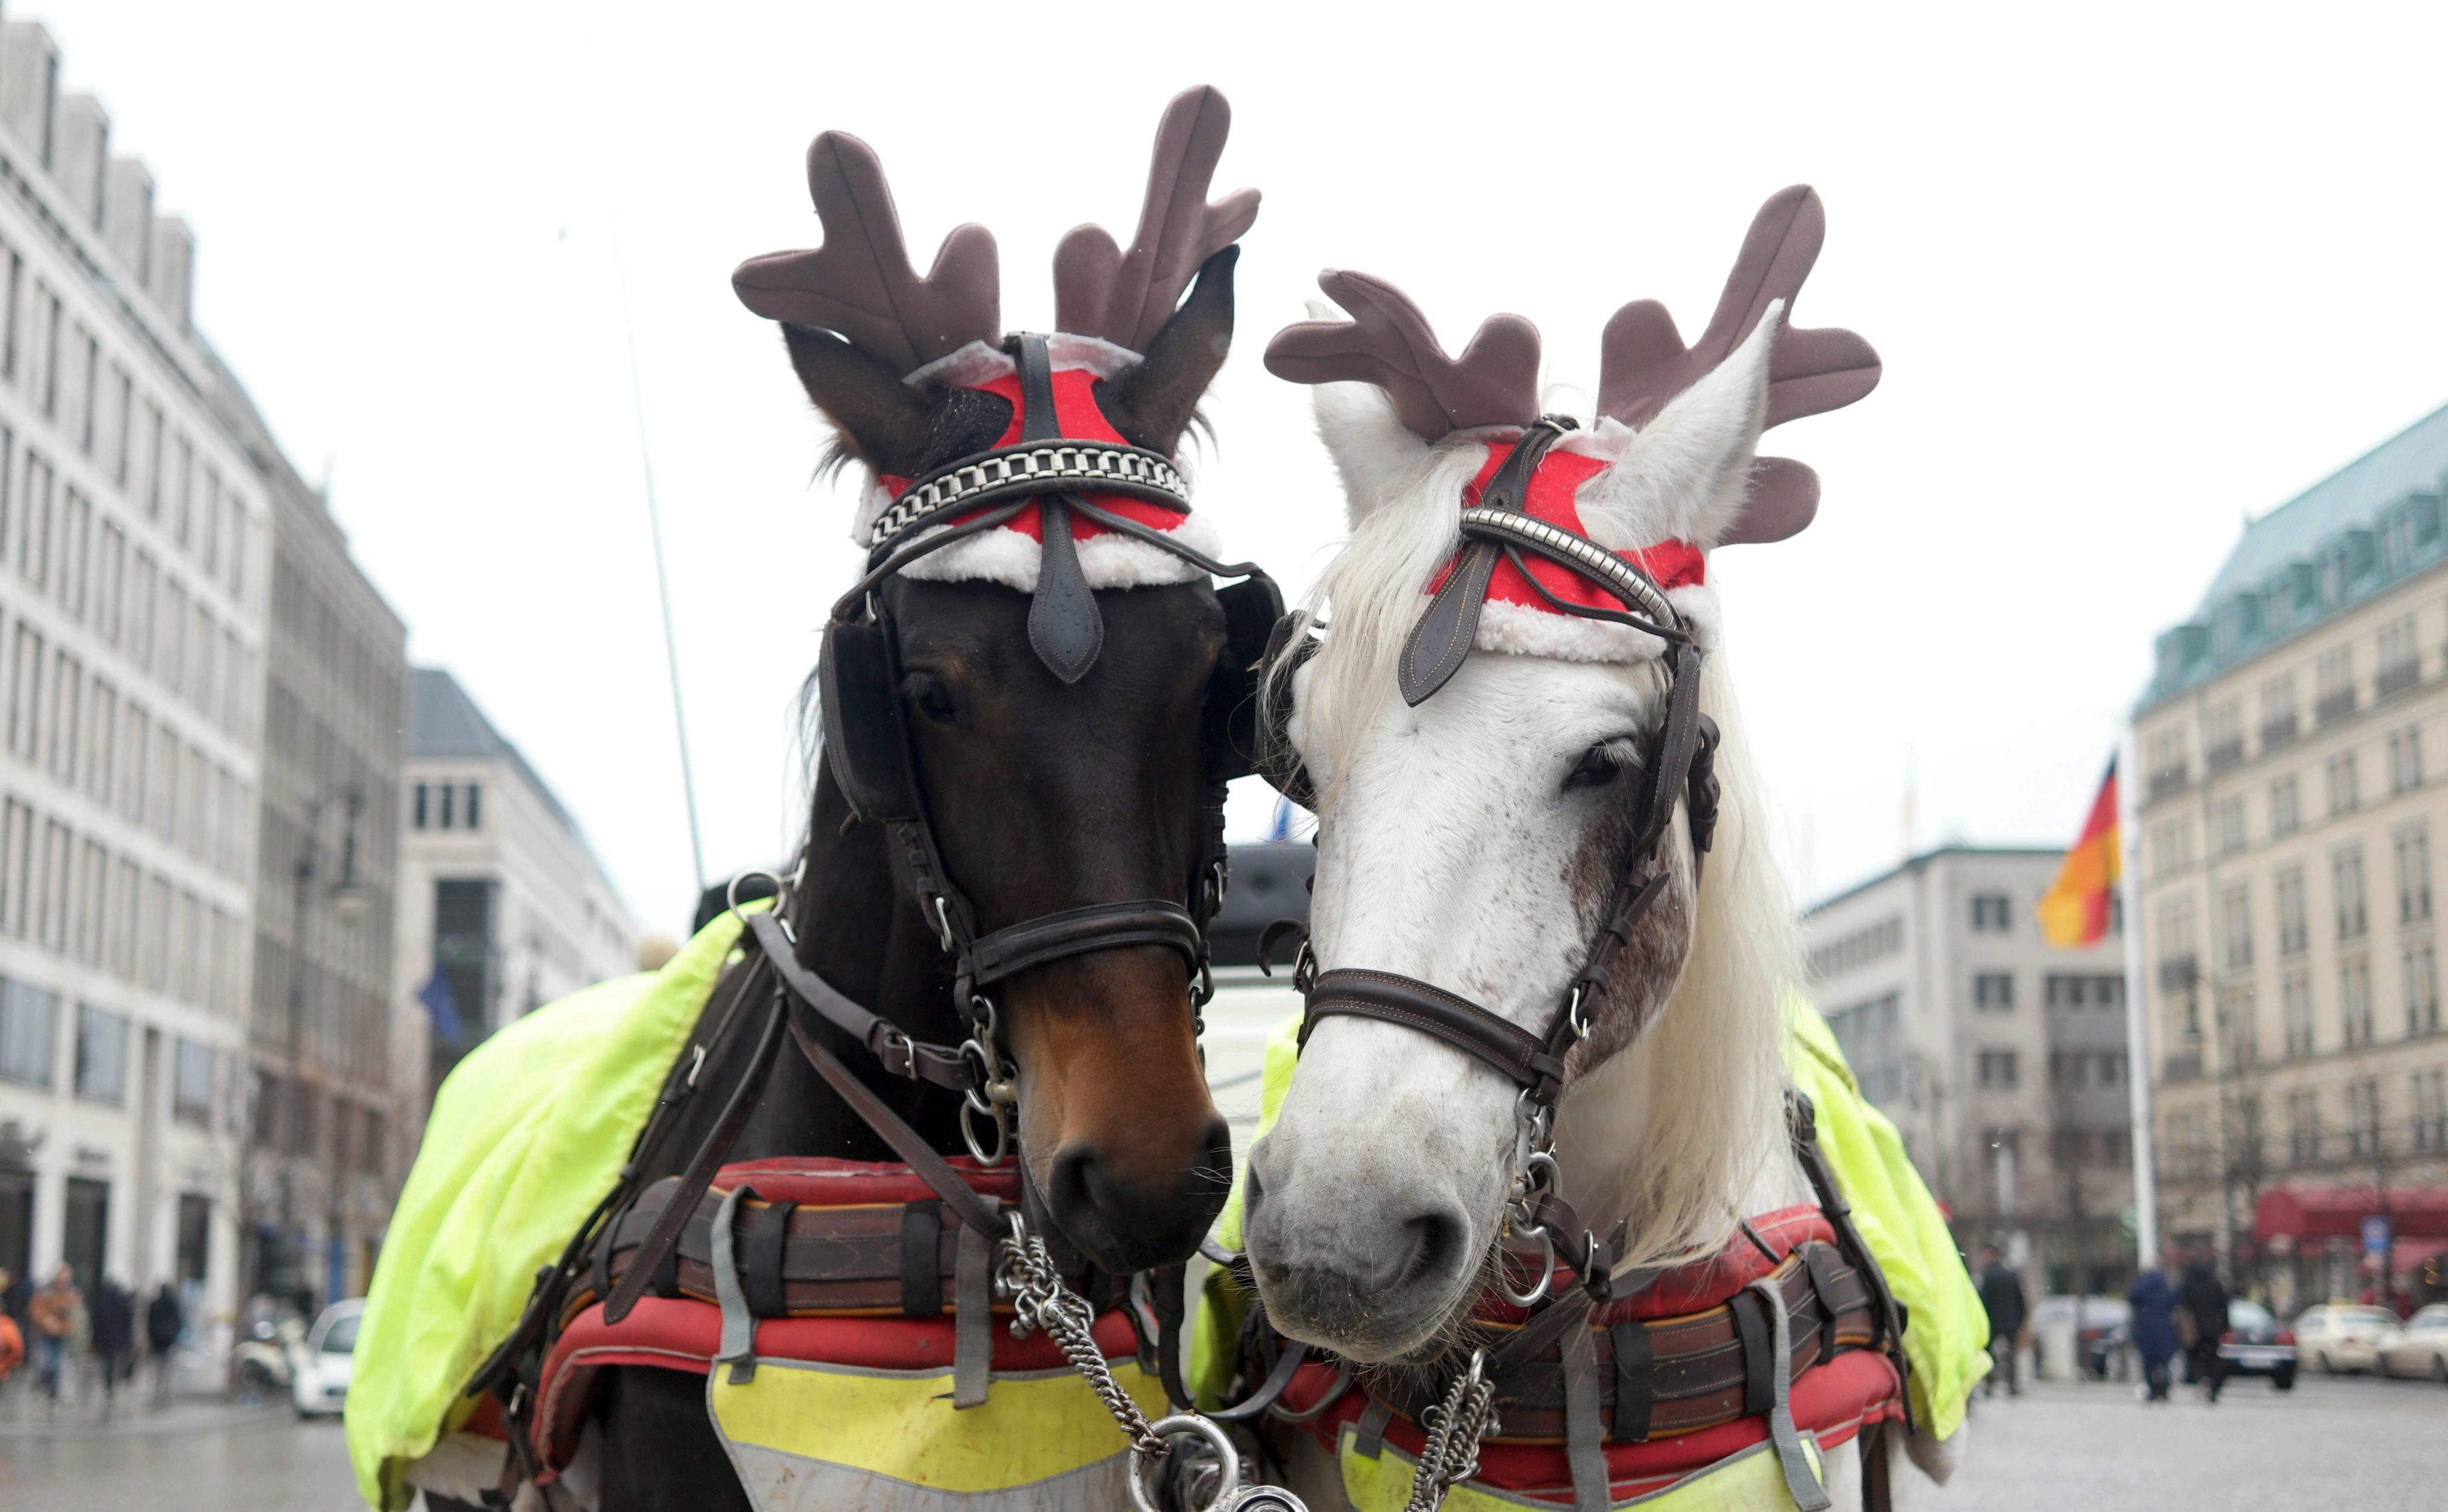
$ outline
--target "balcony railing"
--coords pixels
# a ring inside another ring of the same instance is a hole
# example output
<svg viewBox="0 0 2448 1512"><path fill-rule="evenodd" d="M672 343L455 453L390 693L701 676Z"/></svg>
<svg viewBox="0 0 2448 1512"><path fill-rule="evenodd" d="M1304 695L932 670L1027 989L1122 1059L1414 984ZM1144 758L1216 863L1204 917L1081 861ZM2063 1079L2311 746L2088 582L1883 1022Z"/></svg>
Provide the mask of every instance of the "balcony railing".
<svg viewBox="0 0 2448 1512"><path fill-rule="evenodd" d="M2245 748L2243 738L2239 736L2209 748L2206 756L2206 764L2211 773L2221 772L2241 763L2244 757Z"/></svg>
<svg viewBox="0 0 2448 1512"><path fill-rule="evenodd" d="M2325 726L2353 713L2357 705L2357 694L2354 688L2349 687L2321 696L2317 701L2315 710L2317 722Z"/></svg>
<svg viewBox="0 0 2448 1512"><path fill-rule="evenodd" d="M2377 695L2382 699L2415 685L2420 680L2419 661L2412 658L2381 667L2377 679Z"/></svg>
<svg viewBox="0 0 2448 1512"><path fill-rule="evenodd" d="M2180 764L2154 770L2149 774L2145 802L2155 802L2166 796L2182 791L2188 786L2190 779L2189 767Z"/></svg>
<svg viewBox="0 0 2448 1512"><path fill-rule="evenodd" d="M2203 1074L2202 1055L2197 1051L2168 1055L2163 1062L2163 1080L2171 1083L2199 1081Z"/></svg>
<svg viewBox="0 0 2448 1512"><path fill-rule="evenodd" d="M2293 742L2300 733L2298 715L2290 710L2284 715L2264 721L2260 728L2260 739L2264 751L2274 750Z"/></svg>

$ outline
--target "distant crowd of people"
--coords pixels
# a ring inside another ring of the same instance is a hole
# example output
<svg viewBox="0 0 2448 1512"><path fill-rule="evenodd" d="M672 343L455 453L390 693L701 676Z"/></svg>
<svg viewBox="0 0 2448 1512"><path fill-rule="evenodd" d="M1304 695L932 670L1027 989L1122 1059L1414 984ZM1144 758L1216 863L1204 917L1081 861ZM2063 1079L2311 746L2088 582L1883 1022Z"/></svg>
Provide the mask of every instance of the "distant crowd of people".
<svg viewBox="0 0 2448 1512"><path fill-rule="evenodd" d="M43 1286L0 1268L0 1390L29 1366L34 1388L53 1409L81 1375L89 1388L98 1384L108 1411L124 1385L132 1388L139 1356L139 1297L115 1277L105 1277L89 1298L77 1284L70 1267L62 1263ZM175 1289L166 1281L142 1309L142 1341L153 1368L152 1397L157 1404L170 1396L176 1356L186 1330L185 1311Z"/></svg>
<svg viewBox="0 0 2448 1512"><path fill-rule="evenodd" d="M2129 1291L2131 1342L2143 1366L2145 1403L2170 1401L2175 1360L2185 1358L2187 1379L2215 1404L2228 1373L2218 1345L2228 1325L2230 1296L2208 1254L2184 1255L2171 1249L2159 1266L2143 1271ZM2014 1397L2022 1394L2018 1360L2030 1314L2023 1281L1994 1242L1980 1249L1973 1278L1990 1324L1992 1368L1982 1385L1983 1396L1993 1396L2001 1383Z"/></svg>

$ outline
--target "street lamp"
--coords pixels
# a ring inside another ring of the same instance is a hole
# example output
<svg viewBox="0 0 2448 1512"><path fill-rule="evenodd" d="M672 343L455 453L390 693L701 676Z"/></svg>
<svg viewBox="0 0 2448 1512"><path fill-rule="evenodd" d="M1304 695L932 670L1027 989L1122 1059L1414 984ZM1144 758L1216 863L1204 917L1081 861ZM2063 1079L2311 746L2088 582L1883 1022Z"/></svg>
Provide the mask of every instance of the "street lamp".
<svg viewBox="0 0 2448 1512"><path fill-rule="evenodd" d="M289 1096L283 1147L278 1230L285 1243L291 1242L295 1225L295 1190L301 1149L306 1095L301 1073L308 909L316 874L316 840L324 813L335 803L343 805L346 815L339 873L327 892L335 917L352 924L365 915L370 906L369 890L355 875L355 829L365 800L362 788L353 782L326 791L306 804L293 869L294 890L286 1055ZM337 1215L336 1173L333 1172L332 1208Z"/></svg>

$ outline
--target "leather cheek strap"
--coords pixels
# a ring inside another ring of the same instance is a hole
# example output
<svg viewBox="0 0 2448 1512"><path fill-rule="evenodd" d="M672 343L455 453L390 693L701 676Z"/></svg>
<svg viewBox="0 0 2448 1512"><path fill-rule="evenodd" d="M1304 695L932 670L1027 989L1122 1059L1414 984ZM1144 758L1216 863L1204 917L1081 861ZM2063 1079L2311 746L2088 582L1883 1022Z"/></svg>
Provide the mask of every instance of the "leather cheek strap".
<svg viewBox="0 0 2448 1512"><path fill-rule="evenodd" d="M1299 1037L1302 1047L1321 1018L1338 1015L1370 1018L1409 1027L1429 1035L1486 1063L1542 1101L1552 1101L1563 1082L1563 1063L1538 1036L1466 1000L1423 982L1384 971L1346 968L1322 973L1310 995Z"/></svg>

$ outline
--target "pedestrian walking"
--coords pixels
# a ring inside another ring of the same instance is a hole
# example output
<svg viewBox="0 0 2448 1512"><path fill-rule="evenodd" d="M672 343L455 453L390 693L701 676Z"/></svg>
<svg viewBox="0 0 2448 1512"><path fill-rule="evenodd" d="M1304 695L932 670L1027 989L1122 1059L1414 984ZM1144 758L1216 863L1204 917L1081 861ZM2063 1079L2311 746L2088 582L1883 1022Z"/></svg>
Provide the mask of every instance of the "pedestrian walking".
<svg viewBox="0 0 2448 1512"><path fill-rule="evenodd" d="M135 1344L135 1306L133 1294L114 1277L105 1276L99 1284L89 1309L90 1347L100 1368L106 1416L114 1407L117 1387L131 1375Z"/></svg>
<svg viewBox="0 0 2448 1512"><path fill-rule="evenodd" d="M31 1326L39 1373L49 1405L56 1409L68 1344L76 1329L84 1301L68 1266L64 1263L58 1266L49 1284L32 1295L28 1304L28 1314Z"/></svg>
<svg viewBox="0 0 2448 1512"><path fill-rule="evenodd" d="M2162 1267L2144 1270L2128 1292L2132 1343L2142 1361L2147 1390L2146 1401L2163 1403L2169 1401L2171 1362L2178 1349L2174 1320L2178 1303L2177 1292ZM2166 1264L2172 1268L2175 1256L2168 1255Z"/></svg>
<svg viewBox="0 0 2448 1512"><path fill-rule="evenodd" d="M1983 1396L1994 1396L1999 1374L2003 1375L2010 1396L2020 1396L2017 1346L2029 1311L2020 1275L2007 1264L1998 1246L1991 1243L1979 1252L1980 1268L1976 1285L1990 1325L1989 1349L1994 1368L1982 1384Z"/></svg>
<svg viewBox="0 0 2448 1512"><path fill-rule="evenodd" d="M165 1280L148 1306L145 1314L145 1331L154 1371L155 1383L153 1398L157 1405L166 1405L171 1397L177 1349L185 1326L183 1311L175 1288Z"/></svg>
<svg viewBox="0 0 2448 1512"><path fill-rule="evenodd" d="M0 1387L5 1387L6 1383L23 1363L25 1356L24 1333L15 1317L4 1307L0 1307ZM0 1268L0 1297L14 1290L15 1284L5 1268Z"/></svg>
<svg viewBox="0 0 2448 1512"><path fill-rule="evenodd" d="M2229 1294L2219 1280L2209 1258L2197 1255L2185 1269L2179 1294L2179 1335L2187 1349L2189 1380L2201 1388L2208 1403L2216 1404L2227 1368L2219 1346L2228 1329Z"/></svg>

